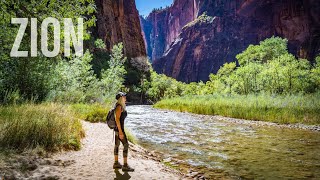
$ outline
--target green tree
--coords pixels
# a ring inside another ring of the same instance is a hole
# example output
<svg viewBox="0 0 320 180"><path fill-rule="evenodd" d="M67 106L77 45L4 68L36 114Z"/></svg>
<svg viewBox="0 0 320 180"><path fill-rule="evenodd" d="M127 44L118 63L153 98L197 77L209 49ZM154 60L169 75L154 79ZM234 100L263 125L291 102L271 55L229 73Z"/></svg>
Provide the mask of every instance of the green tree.
<svg viewBox="0 0 320 180"><path fill-rule="evenodd" d="M170 77L168 77L163 74L157 74L155 71L151 70L151 81L150 88L147 90L147 94L149 98L153 101L157 101L163 98L168 98L185 95L192 92L189 92L191 85L186 85L185 83L179 82L176 80Z"/></svg>
<svg viewBox="0 0 320 180"><path fill-rule="evenodd" d="M284 80L284 92L288 94L290 94L300 92L305 92L305 88L309 88L309 77L308 77L310 69L310 63L306 60L302 59L298 60L294 56L290 54L286 54L279 57L283 63L283 66L281 70Z"/></svg>
<svg viewBox="0 0 320 180"><path fill-rule="evenodd" d="M10 0L6 1L0 1L0 5L1 9L0 14L0 44L0 80L1 84L0 97L0 101L3 100L7 93L5 92L19 92L24 99L34 99L43 100L50 90L50 74L57 61L61 60L60 56L49 59L42 56L40 52L37 57L31 57L29 52L29 57L19 58L10 57L9 55L19 28L19 26L11 24L11 19L14 18L37 18L37 26L38 36L41 34L40 27L43 20L48 17L54 17L61 21L64 18L71 18L74 20L80 17L85 17L84 26L84 39L88 39L89 35L87 29L95 24L95 16L91 16L95 9L94 0L85 0L79 1L75 0L65 1L52 1L42 0L38 1L34 0L28 1L19 1ZM29 22L28 26L22 40L19 51L20 50L30 51L31 33ZM53 45L52 39L53 35L52 26L49 26L48 33L49 39L49 50ZM40 38L38 37L38 46L40 46ZM63 53L63 49L61 49L61 53Z"/></svg>
<svg viewBox="0 0 320 180"><path fill-rule="evenodd" d="M206 83L205 88L205 94L212 94L216 92L217 90L217 79L218 79L217 75L213 74L211 74L209 75L209 79Z"/></svg>
<svg viewBox="0 0 320 180"><path fill-rule="evenodd" d="M293 55L289 54L285 54L273 60L268 62L261 73L262 78L261 79L265 91L271 93L280 94L284 93L289 94L308 91L310 84L310 63L306 60L301 59L297 60Z"/></svg>
<svg viewBox="0 0 320 180"><path fill-rule="evenodd" d="M316 57L316 64L315 62L314 66L311 71L310 78L313 85L313 89L316 91L320 91L320 55Z"/></svg>
<svg viewBox="0 0 320 180"><path fill-rule="evenodd" d="M124 83L125 79L126 71L124 67L124 64L128 58L124 57L123 50L123 45L124 44L120 43L115 45L114 44L112 51L111 58L109 62L109 67L107 70L103 70L102 73L101 86L100 90L104 92L107 97L111 97L123 88L124 88Z"/></svg>
<svg viewBox="0 0 320 180"><path fill-rule="evenodd" d="M243 94L257 93L260 92L261 88L261 84L259 75L260 75L261 70L263 69L263 65L261 63L257 62L249 62L249 63L243 66L238 67L233 76L229 76L232 77L233 77L233 82L236 83L232 85L237 87L234 88L238 93Z"/></svg>
<svg viewBox="0 0 320 180"><path fill-rule="evenodd" d="M98 80L92 69L92 65L90 63L92 60L92 55L87 50L83 57L77 57L73 56L69 61L65 60L60 61L56 67L53 72L52 81L52 88L50 93L47 99L53 101L70 102L84 102L97 101L101 98L101 94L97 91L98 85Z"/></svg>
<svg viewBox="0 0 320 180"><path fill-rule="evenodd" d="M249 45L249 47L244 51L236 56L237 59L240 65L244 65L247 63L256 61L265 63L268 61L287 53L287 40L279 37L272 37L260 42L260 45Z"/></svg>
<svg viewBox="0 0 320 180"><path fill-rule="evenodd" d="M234 62L230 62L232 63L225 63L219 70L217 74L217 76L220 82L220 87L221 85L223 86L219 88L225 89L227 93L231 93L231 87L233 82L231 76L235 70L236 68L236 63Z"/></svg>

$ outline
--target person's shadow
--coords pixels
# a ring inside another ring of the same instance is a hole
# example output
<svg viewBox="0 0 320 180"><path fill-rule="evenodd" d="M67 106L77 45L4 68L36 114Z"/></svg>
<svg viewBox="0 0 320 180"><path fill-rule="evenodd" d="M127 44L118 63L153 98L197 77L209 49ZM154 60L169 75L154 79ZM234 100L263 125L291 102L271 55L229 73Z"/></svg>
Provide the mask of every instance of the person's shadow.
<svg viewBox="0 0 320 180"><path fill-rule="evenodd" d="M117 176L113 179L116 180L128 180L132 177L127 173L129 172L126 172L123 174L120 173L118 169L115 169L114 171L116 175Z"/></svg>

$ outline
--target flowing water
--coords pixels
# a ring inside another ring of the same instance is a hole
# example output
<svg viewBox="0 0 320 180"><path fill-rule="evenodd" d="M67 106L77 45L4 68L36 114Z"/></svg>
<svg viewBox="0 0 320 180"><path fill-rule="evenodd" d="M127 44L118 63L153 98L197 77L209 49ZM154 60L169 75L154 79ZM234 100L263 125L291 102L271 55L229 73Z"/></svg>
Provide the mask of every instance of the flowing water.
<svg viewBox="0 0 320 180"><path fill-rule="evenodd" d="M166 159L178 159L179 163L175 165L173 161L171 166L177 166L182 169L192 168L199 172L204 173L205 177L217 179L320 179L320 132L316 132L304 130L246 124L234 123L218 119L213 116L205 116L176 112L155 109L150 106L137 106L127 106L128 116L126 120L126 126L139 141L139 144L150 150L161 152Z"/></svg>

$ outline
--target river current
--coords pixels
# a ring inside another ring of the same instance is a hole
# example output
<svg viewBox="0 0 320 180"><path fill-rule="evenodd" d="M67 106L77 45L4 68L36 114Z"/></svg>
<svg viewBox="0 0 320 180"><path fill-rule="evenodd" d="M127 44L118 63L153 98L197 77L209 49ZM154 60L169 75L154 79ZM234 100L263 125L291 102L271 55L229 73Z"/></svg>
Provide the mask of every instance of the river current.
<svg viewBox="0 0 320 180"><path fill-rule="evenodd" d="M254 124L245 124L230 122L226 120L221 120L213 116L205 116L155 109L150 106L139 105L127 106L128 116L126 120L126 126L138 140L140 145L147 149L162 153L164 159L168 159L172 166L182 169L192 168L199 172L203 173L206 178L218 179L222 178L227 179L320 179L320 133L307 130L285 128L265 126L258 126ZM170 162L170 159L177 159L179 163L174 162Z"/></svg>

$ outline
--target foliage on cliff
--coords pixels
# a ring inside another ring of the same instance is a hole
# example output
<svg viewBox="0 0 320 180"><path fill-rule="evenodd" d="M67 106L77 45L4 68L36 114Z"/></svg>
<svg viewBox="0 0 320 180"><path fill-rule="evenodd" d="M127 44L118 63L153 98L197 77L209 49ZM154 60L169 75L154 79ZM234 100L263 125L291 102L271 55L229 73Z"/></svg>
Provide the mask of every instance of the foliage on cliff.
<svg viewBox="0 0 320 180"><path fill-rule="evenodd" d="M204 23L209 24L213 22L215 18L211 16L208 16L206 12L205 11L202 15L198 16L195 20L190 22L183 27L182 29L184 29L188 27L191 27L197 24L202 24Z"/></svg>

